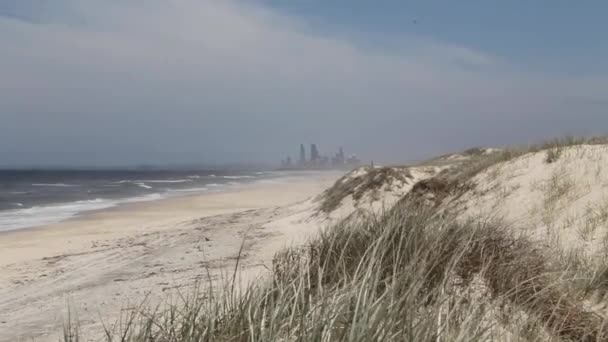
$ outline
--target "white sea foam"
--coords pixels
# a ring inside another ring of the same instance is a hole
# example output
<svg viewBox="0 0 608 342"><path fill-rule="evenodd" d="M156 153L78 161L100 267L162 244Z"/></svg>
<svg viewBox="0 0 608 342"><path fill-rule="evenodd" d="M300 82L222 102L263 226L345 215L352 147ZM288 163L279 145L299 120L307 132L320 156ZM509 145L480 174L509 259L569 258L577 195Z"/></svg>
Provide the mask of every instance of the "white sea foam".
<svg viewBox="0 0 608 342"><path fill-rule="evenodd" d="M181 193L188 192L204 192L209 190L209 188L205 187L201 187L197 188L181 189L172 190L174 191L177 192L183 192Z"/></svg>
<svg viewBox="0 0 608 342"><path fill-rule="evenodd" d="M152 189L152 187L148 185L144 184L146 183L140 182L142 183L135 183L139 186L146 189Z"/></svg>
<svg viewBox="0 0 608 342"><path fill-rule="evenodd" d="M76 185L60 183L34 183L36 184L32 184L32 186L39 187L75 187L79 185Z"/></svg>
<svg viewBox="0 0 608 342"><path fill-rule="evenodd" d="M156 200L164 198L161 194L151 194L145 196L129 198L121 200L116 200L98 199L43 206L38 206L30 208L0 211L0 231L8 231L56 223L66 220L75 216L80 213L84 212L109 208L121 204Z"/></svg>
<svg viewBox="0 0 608 342"><path fill-rule="evenodd" d="M157 200L165 198L162 194L156 193L152 194L150 194L142 196L129 198L121 200L116 201L115 205L116 204L129 203L140 202L144 202Z"/></svg>
<svg viewBox="0 0 608 342"><path fill-rule="evenodd" d="M221 182L208 184L197 184L198 175L190 175L180 179L124 180L105 184L104 186L114 186L118 187L122 184L131 184L146 189L153 189L155 183L163 184L195 182L192 188L179 189L167 189L161 193L155 193L144 196L113 200L100 198L96 199L56 204L27 208L15 198L16 202L12 203L14 209L0 211L0 231L7 231L56 223L72 218L80 213L109 208L128 203L157 200L168 197L199 193L223 191L228 187L243 185L238 180L257 178L251 175L238 175L228 176L204 175L199 178L224 178L228 183ZM31 186L42 187L72 187L85 186L63 183L36 183ZM29 192L13 192L14 195L31 193ZM167 188L172 186L166 185Z"/></svg>
<svg viewBox="0 0 608 342"><path fill-rule="evenodd" d="M179 179L177 180L140 180L135 182L157 183L181 183L192 182L192 180L190 179Z"/></svg>
<svg viewBox="0 0 608 342"><path fill-rule="evenodd" d="M113 184L118 184L133 183L139 185L139 183L179 183L192 182L192 179L182 179L172 180L168 179L170 180L124 180L117 182Z"/></svg>
<svg viewBox="0 0 608 342"><path fill-rule="evenodd" d="M74 216L78 213L83 211L103 209L115 205L108 201L98 199L87 201L80 201L69 203L47 206L34 207L25 209L20 209L0 211L0 231L7 231L47 224L59 222Z"/></svg>

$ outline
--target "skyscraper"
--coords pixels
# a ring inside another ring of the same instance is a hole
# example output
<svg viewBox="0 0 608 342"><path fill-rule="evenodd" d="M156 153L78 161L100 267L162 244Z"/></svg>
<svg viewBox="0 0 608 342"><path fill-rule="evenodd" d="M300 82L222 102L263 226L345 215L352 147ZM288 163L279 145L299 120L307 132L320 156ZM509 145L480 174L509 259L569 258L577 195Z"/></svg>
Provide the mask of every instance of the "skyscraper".
<svg viewBox="0 0 608 342"><path fill-rule="evenodd" d="M332 164L335 166L340 167L344 165L345 161L345 155L342 147L340 147L339 150L332 159Z"/></svg>
<svg viewBox="0 0 608 342"><path fill-rule="evenodd" d="M310 160L313 164L318 160L320 156L319 155L318 148L317 150L316 144L311 144L310 151Z"/></svg>
<svg viewBox="0 0 608 342"><path fill-rule="evenodd" d="M302 166L306 164L306 160L305 149L304 144L301 144L300 149L300 155L299 164Z"/></svg>

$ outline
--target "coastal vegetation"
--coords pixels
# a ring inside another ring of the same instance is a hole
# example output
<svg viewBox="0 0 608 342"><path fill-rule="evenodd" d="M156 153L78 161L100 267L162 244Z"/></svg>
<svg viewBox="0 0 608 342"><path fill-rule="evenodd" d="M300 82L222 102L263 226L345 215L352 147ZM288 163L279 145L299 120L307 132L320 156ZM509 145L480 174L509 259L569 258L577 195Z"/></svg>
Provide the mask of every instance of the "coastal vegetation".
<svg viewBox="0 0 608 342"><path fill-rule="evenodd" d="M445 156L423 164L440 167L436 174L418 181L405 196L384 211L336 222L303 245L289 248L277 253L267 280L242 286L236 280L236 267L222 287L210 279L201 283L197 291L181 294L178 299L153 308L144 304L126 311L118 323L105 325L105 341L140 342L249 341L607 341L608 335L604 297L608 290L608 267L604 261L608 233L606 207L603 202L581 206L585 191L591 193L594 184L602 184L601 155L605 138L580 139L567 138L533 146L496 150L474 149L462 154ZM347 196L360 200L369 191L377 192L388 182L414 180L410 167L369 169L345 176L323 193L318 212L330 212L337 209ZM481 215L470 215L476 203L506 207L513 212L521 209L506 204L522 200L515 193L527 196L539 208L525 208L526 219L514 230L513 223L492 210ZM63 342L81 341L77 321L67 319ZM576 162L576 168L589 168L591 180L582 179L570 172ZM526 167L539 172L538 179L520 171ZM579 210L583 215L563 218L559 214ZM595 255L581 251L580 246L599 250ZM571 232L580 238L580 245L568 240ZM602 227L605 235L597 239Z"/></svg>

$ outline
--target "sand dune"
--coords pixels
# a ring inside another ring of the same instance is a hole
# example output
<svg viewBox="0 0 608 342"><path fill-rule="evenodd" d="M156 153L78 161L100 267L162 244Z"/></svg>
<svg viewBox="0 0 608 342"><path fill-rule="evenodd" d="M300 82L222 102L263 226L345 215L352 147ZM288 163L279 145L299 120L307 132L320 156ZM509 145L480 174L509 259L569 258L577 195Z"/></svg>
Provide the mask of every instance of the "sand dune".
<svg viewBox="0 0 608 342"><path fill-rule="evenodd" d="M56 341L69 302L77 314L84 336L99 336L102 321L114 322L122 310L138 305L149 294L148 306L190 289L199 281L204 283L211 279L217 287L230 280L240 250L238 284L243 286L269 275L274 255L286 247L303 245L320 231L344 219L391 211L399 218L401 209L409 211L430 208L440 227L460 222L471 227L489 222L500 222L497 226L507 228L505 235L488 229L489 239L478 243L483 255L487 247L510 261L505 265L499 257L486 266L500 270L501 282L536 273L526 268L536 265L546 272L546 277L559 277L559 284L546 288L547 294L534 295L535 304L531 306L508 293L519 293L517 288L498 288L483 270L475 270L474 285L451 272L439 296L450 296L448 303L465 292L490 309L481 313L491 341L496 336L506 341L521 338L521 324L540 324L538 336L561 334L576 338L588 334L600 336L607 305L605 300L606 248L608 244L608 176L605 165L608 155L608 146L603 144L575 144L565 141L554 145L517 150L474 149L457 154L444 156L410 167L360 168L345 175L322 173L306 178L294 178L282 183L252 185L237 191L130 205L85 216L58 225L0 235L0 341L13 341L18 337L38 337L40 341ZM569 324L582 324L579 330L565 330L554 322L555 312ZM555 311L554 298L562 298L567 301ZM582 321L568 321L573 311ZM492 245L491 241L503 241L505 246ZM520 235L525 243L516 245Z"/></svg>

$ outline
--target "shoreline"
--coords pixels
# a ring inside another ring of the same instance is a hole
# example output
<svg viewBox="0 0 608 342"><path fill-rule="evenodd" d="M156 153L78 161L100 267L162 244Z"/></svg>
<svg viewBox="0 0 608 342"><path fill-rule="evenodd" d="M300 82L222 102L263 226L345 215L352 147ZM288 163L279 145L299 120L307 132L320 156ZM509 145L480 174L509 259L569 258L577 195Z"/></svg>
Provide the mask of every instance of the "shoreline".
<svg viewBox="0 0 608 342"><path fill-rule="evenodd" d="M73 304L88 338L96 337L100 330L98 313L112 323L127 301L133 305L147 293L156 300L168 294L172 288L188 288L194 284L206 268L216 277L226 268L233 266L241 245L245 243L245 256L238 268L244 271L243 279L264 274L264 265L270 262L275 252L315 232L320 226L310 223L296 223L298 218L309 216L310 199L332 184L341 174L325 172L313 175L271 179L271 182L255 182L217 193L192 194L146 202L131 203L84 214L56 224L4 232L0 233L0 341L13 341L18 339L35 337L37 341L56 341L65 317L67 300Z"/></svg>
<svg viewBox="0 0 608 342"><path fill-rule="evenodd" d="M213 187L209 188L205 191L183 191L178 190L173 192L170 191L164 194L160 193L150 194L160 196L159 198L151 199L143 199L145 196L126 197L113 200L111 199L101 199L117 202L107 207L95 209L87 209L76 213L69 217L50 222L19 228L4 230L0 230L0 236L7 235L24 231L44 229L60 224L77 220L86 219L87 217L106 212L128 210L137 210L142 205L164 201L170 201L184 198L204 196L222 193L226 193L237 192L250 187L275 182L286 182L313 177L318 177L327 174L337 174L339 171L331 170L321 171L293 171L288 175L269 178L264 178L242 183L225 183L218 187ZM46 208L71 204L80 202L79 200L74 202L59 202L39 207L40 208ZM24 208L22 209L11 209L14 210L27 210L32 208ZM99 200L99 198L87 200L88 201ZM269 174L274 171L268 171ZM140 198L140 200L134 199Z"/></svg>

